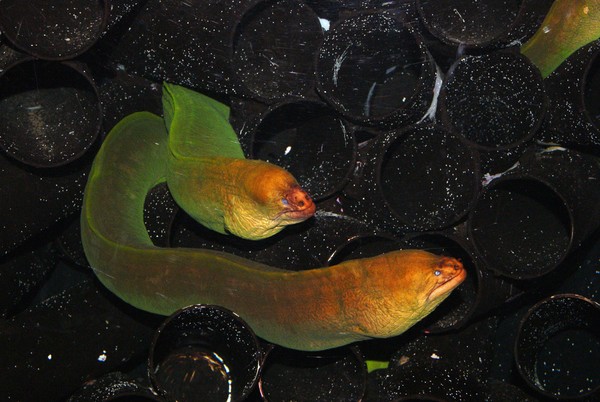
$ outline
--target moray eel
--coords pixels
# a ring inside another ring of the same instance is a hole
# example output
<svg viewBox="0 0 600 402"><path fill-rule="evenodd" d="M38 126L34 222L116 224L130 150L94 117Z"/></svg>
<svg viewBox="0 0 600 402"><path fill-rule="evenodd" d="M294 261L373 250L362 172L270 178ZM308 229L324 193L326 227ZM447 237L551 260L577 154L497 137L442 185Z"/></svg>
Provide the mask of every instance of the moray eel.
<svg viewBox="0 0 600 402"><path fill-rule="evenodd" d="M545 79L566 59L576 50L600 37L600 0L555 0L538 31L533 35L531 39L522 46L521 52L537 66Z"/></svg>
<svg viewBox="0 0 600 402"><path fill-rule="evenodd" d="M223 234L230 233L243 238L254 240L270 237L288 225L300 222L312 216L315 211L315 204L290 173L280 167L263 161L245 159L244 155L236 135L228 122L229 112L228 107L206 96L180 86L164 83L163 88L163 100L164 118L168 133L168 167L166 175L167 184L176 202L196 220L208 228Z"/></svg>
<svg viewBox="0 0 600 402"><path fill-rule="evenodd" d="M138 112L126 117L113 128L104 141L94 161L85 190L81 221L81 234L85 253L94 272L105 286L123 300L140 309L159 314L168 315L183 307L195 304L210 304L223 306L239 314L259 336L272 343L300 350L323 350L366 339L396 336L427 315L464 280L466 273L460 262L454 258L437 256L422 250L399 250L371 258L352 260L331 267L294 272L273 267L214 250L185 248L162 248L154 246L144 226L143 211L146 194L158 183L168 181L175 174L183 175L172 191L189 191L196 188L211 189L216 198L207 198L212 206L222 210L216 203L218 197L227 198L226 194L243 191L260 192L257 188L233 187L228 181L237 178L224 170L222 176L210 176L203 172L184 175L192 170L191 161L184 160L182 169L172 158L166 127L175 128L177 117L164 119L147 112ZM192 205L191 216L204 215L205 205ZM231 168L235 161L226 160L215 162L219 169ZM239 232L227 222L224 227L232 233ZM240 200L253 199L254 195L243 195ZM196 183L198 179L210 180L214 183ZM294 209L291 217L284 220L297 220ZM264 185L258 177L255 185ZM264 166L256 164L258 172ZM177 173L169 171L174 166Z"/></svg>

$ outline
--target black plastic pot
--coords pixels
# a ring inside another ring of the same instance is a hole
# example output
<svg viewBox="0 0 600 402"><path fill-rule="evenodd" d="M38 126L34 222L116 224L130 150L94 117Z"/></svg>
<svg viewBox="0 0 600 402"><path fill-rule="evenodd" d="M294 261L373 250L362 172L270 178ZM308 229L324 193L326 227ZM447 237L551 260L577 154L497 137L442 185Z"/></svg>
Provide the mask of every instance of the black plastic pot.
<svg viewBox="0 0 600 402"><path fill-rule="evenodd" d="M428 30L434 35L446 43L471 47L504 46L513 41L522 41L533 34L541 23L547 11L552 4L552 0L526 0L522 1L506 0L501 1L493 0L486 0L474 2L469 0L417 0L417 6L421 19Z"/></svg>
<svg viewBox="0 0 600 402"><path fill-rule="evenodd" d="M103 131L106 135L121 119L132 113L142 111L148 111L160 116L163 112L162 101L162 84L120 71L102 80L99 86L99 96L104 111L103 126Z"/></svg>
<svg viewBox="0 0 600 402"><path fill-rule="evenodd" d="M352 121L368 126L395 127L401 124L414 123L424 118L433 100L436 75L436 66L417 33L411 27L383 13L361 13L342 20L328 30L319 50L317 64L317 88L320 95L337 111Z"/></svg>
<svg viewBox="0 0 600 402"><path fill-rule="evenodd" d="M249 10L237 25L233 42L231 65L235 79L241 83L252 98L270 102L292 96L300 96L314 90L314 57L321 42L323 34L317 15L301 1L283 0L274 2L265 2Z"/></svg>
<svg viewBox="0 0 600 402"><path fill-rule="evenodd" d="M0 4L0 29L14 45L27 53L40 58L50 60L62 60L72 58L86 51L99 39L105 29L109 16L110 5L108 0L71 0L59 2L50 2L42 0L21 1L17 0L3 0Z"/></svg>
<svg viewBox="0 0 600 402"><path fill-rule="evenodd" d="M600 304L576 294L561 294L552 296L539 302L530 309L521 320L515 345L515 360L519 372L529 386L544 397L560 400L578 400L593 401L600 395L600 326Z"/></svg>
<svg viewBox="0 0 600 402"><path fill-rule="evenodd" d="M91 378L95 378L112 371L131 361L142 358L150 341L155 323L152 316L135 311L91 283L83 283L47 300L19 314L9 321L0 321L0 343L11 346L0 349L0 387L3 397L7 400L30 401L34 402L45 401L49 402L62 400L70 395Z"/></svg>
<svg viewBox="0 0 600 402"><path fill-rule="evenodd" d="M91 161L89 157L68 166L49 169L35 169L16 163L12 159L0 154L0 194L2 194L2 208L0 208L0 221L2 225L0 232L0 254L5 255L34 237L42 234L80 211L87 174Z"/></svg>
<svg viewBox="0 0 600 402"><path fill-rule="evenodd" d="M523 56L517 53L504 51L498 51L480 56L464 56L452 65L444 81L439 98L439 111L442 124L464 138L466 142L480 151L484 173L496 173L509 167L516 161L524 150L523 146L533 137L541 124L547 108L547 99L542 78L537 68Z"/></svg>
<svg viewBox="0 0 600 402"><path fill-rule="evenodd" d="M521 166L492 181L481 194L468 219L469 234L488 269L498 274L516 279L530 279L542 276L555 269L568 253L580 245L582 241L600 226L600 187L597 182L600 177L600 164L595 158L560 148L551 149L533 152L521 159Z"/></svg>
<svg viewBox="0 0 600 402"><path fill-rule="evenodd" d="M13 64L22 59L28 58L28 55L19 51L9 44L4 38L0 37L0 73L7 67Z"/></svg>
<svg viewBox="0 0 600 402"><path fill-rule="evenodd" d="M254 332L237 314L218 306L196 305L181 309L166 319L156 332L150 348L148 363L148 371L152 382L157 392L168 400L176 401L199 402L243 401L256 385L262 362L262 351Z"/></svg>
<svg viewBox="0 0 600 402"><path fill-rule="evenodd" d="M324 103L314 100L299 100L289 99L271 106L260 114L245 113L243 122L238 121L236 125L241 126L240 141L251 158L264 160L283 167L293 174L303 188L317 201L324 199L339 191L345 184L354 166L356 155L356 146L354 138L344 121ZM241 115L242 111L236 111L236 115Z"/></svg>
<svg viewBox="0 0 600 402"><path fill-rule="evenodd" d="M301 352L283 348L275 346L266 356L259 383L261 395L264 402L282 402L291 400L301 402L352 401L360 401L364 395L366 383L366 365L359 350L356 346L344 347L318 352Z"/></svg>
<svg viewBox="0 0 600 402"><path fill-rule="evenodd" d="M464 141L452 133L433 125L423 125L404 128L388 132L374 139L371 147L360 153L350 188L346 192L351 199L349 209L351 214L362 220L369 222L385 231L397 234L410 231L433 230L448 227L459 221L471 208L477 196L480 185L480 176L477 151L467 146Z"/></svg>
<svg viewBox="0 0 600 402"><path fill-rule="evenodd" d="M207 92L252 97L271 102L287 95L296 95L304 93L313 87L314 75L314 64L312 60L322 34L318 19L312 10L301 2L284 0L276 1L254 0L225 0L205 2L195 0L184 2L173 0L149 0L130 24L108 36L100 44L98 53L115 69L122 68L128 72L156 81L168 81Z"/></svg>
<svg viewBox="0 0 600 402"><path fill-rule="evenodd" d="M7 67L0 75L0 148L13 158L25 164L35 167L55 167L69 163L84 155L94 143L99 132L102 118L102 111L95 83L88 73L85 65L72 62L53 62L27 59Z"/></svg>
<svg viewBox="0 0 600 402"><path fill-rule="evenodd" d="M141 382L126 375L120 372L112 372L85 385L68 399L67 402L164 402L165 399L155 394L148 385L140 383Z"/></svg>
<svg viewBox="0 0 600 402"><path fill-rule="evenodd" d="M5 317L14 315L19 308L25 307L28 298L31 298L41 285L55 266L57 262L57 253L50 245L46 244L29 250L19 250L19 252L0 258L0 317Z"/></svg>

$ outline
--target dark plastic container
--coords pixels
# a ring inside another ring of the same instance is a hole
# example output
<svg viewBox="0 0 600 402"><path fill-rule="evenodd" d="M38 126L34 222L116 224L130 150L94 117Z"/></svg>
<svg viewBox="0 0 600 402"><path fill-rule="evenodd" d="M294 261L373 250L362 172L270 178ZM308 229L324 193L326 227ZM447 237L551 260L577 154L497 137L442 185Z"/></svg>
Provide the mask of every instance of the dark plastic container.
<svg viewBox="0 0 600 402"><path fill-rule="evenodd" d="M492 272L516 279L530 279L542 276L554 270L565 257L600 226L600 187L597 182L600 175L600 164L596 158L559 147L529 153L522 159L519 167L494 180L484 190L468 218L469 234L487 266Z"/></svg>
<svg viewBox="0 0 600 402"><path fill-rule="evenodd" d="M593 401L600 395L600 362L600 304L577 294L558 294L541 301L530 309L521 320L515 345L515 357L518 370L529 386L541 395L557 400L578 400Z"/></svg>
<svg viewBox="0 0 600 402"><path fill-rule="evenodd" d="M149 352L148 371L153 385L159 394L164 396L167 400L192 402L243 401L256 385L262 362L262 351L257 339L250 327L236 314L220 306L196 305L181 309L166 319L156 332Z"/></svg>
<svg viewBox="0 0 600 402"><path fill-rule="evenodd" d="M403 124L414 123L424 118L433 100L436 75L436 68L419 35L414 29L383 13L361 13L342 20L329 29L319 50L317 64L317 74L318 92L335 110L351 120L364 125L386 127L393 127Z"/></svg>

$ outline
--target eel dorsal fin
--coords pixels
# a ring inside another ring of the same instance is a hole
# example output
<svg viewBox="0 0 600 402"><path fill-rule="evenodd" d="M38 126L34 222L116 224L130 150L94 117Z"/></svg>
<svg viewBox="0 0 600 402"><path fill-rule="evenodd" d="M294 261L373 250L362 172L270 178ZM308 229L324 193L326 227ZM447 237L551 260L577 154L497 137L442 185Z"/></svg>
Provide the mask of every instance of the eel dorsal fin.
<svg viewBox="0 0 600 402"><path fill-rule="evenodd" d="M176 158L188 157L195 158L218 157L245 158L244 154L236 134L229 122L229 107L205 95L174 84L164 82L162 100L165 124L169 135L169 148Z"/></svg>

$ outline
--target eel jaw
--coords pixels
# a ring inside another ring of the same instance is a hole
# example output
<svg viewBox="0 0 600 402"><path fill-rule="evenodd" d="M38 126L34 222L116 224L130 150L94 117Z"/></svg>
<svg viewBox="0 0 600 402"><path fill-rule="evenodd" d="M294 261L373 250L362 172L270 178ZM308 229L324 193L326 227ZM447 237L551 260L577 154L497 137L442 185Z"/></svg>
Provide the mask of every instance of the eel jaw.
<svg viewBox="0 0 600 402"><path fill-rule="evenodd" d="M311 197L299 186L294 186L283 196L282 203L287 207L276 215L280 219L282 218L286 220L301 221L305 220L313 216L316 210L316 206Z"/></svg>
<svg viewBox="0 0 600 402"><path fill-rule="evenodd" d="M446 296L455 288L463 282L466 277L466 271L460 261L454 258L444 256L434 271L439 272L438 277L438 282L428 296L426 301L431 301L440 297Z"/></svg>

